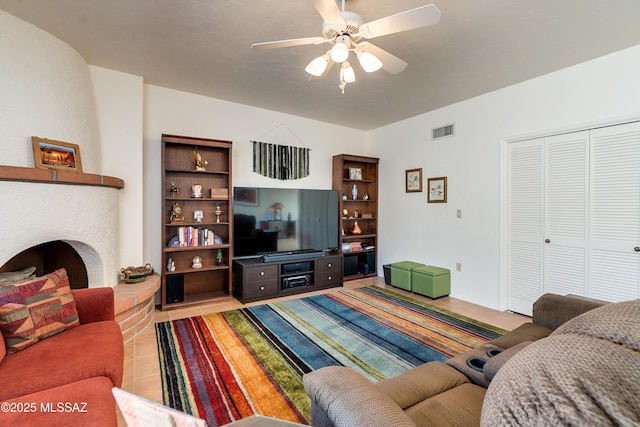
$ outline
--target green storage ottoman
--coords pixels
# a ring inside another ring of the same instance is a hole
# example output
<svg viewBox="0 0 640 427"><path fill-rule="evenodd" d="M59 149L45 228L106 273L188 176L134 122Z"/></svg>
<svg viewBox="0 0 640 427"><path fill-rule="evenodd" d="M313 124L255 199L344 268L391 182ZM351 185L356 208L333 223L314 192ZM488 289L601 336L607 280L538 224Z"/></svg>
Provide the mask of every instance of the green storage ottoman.
<svg viewBox="0 0 640 427"><path fill-rule="evenodd" d="M412 291L412 271L415 267L424 266L424 264L410 261L402 261L402 262L391 263L391 285L408 291Z"/></svg>
<svg viewBox="0 0 640 427"><path fill-rule="evenodd" d="M450 295L450 270L433 266L419 266L412 269L412 289L414 293L426 296L434 299L440 297Z"/></svg>

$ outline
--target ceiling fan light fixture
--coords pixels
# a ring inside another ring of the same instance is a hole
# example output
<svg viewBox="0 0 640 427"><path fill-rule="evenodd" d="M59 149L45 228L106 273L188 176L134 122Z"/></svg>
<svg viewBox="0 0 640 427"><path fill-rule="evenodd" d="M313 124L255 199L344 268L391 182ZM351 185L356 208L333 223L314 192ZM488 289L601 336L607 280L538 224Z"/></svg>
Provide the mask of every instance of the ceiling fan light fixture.
<svg viewBox="0 0 640 427"><path fill-rule="evenodd" d="M313 76L319 77L324 73L328 65L328 59L325 54L314 59L306 66L305 71Z"/></svg>
<svg viewBox="0 0 640 427"><path fill-rule="evenodd" d="M348 61L344 61L341 67L340 74L340 80L345 82L348 83L352 83L356 82L355 73L352 67Z"/></svg>
<svg viewBox="0 0 640 427"><path fill-rule="evenodd" d="M349 53L350 40L349 36L338 36L336 40L335 44L331 50L331 58L334 62L341 63L347 60Z"/></svg>
<svg viewBox="0 0 640 427"><path fill-rule="evenodd" d="M367 52L358 52L358 57L360 64L365 71L369 73L374 72L382 68L383 64L378 57L371 53Z"/></svg>

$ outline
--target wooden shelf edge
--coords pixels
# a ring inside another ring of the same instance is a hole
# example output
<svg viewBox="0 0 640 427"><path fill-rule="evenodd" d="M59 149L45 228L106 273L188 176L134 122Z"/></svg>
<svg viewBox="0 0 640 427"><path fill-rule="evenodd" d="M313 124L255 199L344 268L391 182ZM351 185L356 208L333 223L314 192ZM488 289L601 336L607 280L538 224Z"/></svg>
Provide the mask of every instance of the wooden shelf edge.
<svg viewBox="0 0 640 427"><path fill-rule="evenodd" d="M221 266L216 266L197 268L188 268L172 271L166 271L165 274L167 276L181 274L192 274L211 271L227 270L231 267L225 264Z"/></svg>
<svg viewBox="0 0 640 427"><path fill-rule="evenodd" d="M109 176L50 169L44 169L24 167L0 165L0 180L10 181L57 184L78 185L83 185L107 187L118 189L123 189L125 185L124 180Z"/></svg>

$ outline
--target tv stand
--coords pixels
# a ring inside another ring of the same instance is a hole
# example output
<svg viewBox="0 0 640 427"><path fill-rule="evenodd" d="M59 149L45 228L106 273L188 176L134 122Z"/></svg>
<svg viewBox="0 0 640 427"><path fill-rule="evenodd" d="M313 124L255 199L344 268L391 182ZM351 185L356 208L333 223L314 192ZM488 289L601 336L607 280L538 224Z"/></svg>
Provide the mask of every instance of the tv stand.
<svg viewBox="0 0 640 427"><path fill-rule="evenodd" d="M289 261L305 259L324 257L324 252L320 250L298 250L300 251L278 252L261 255L262 262L268 263L271 262Z"/></svg>
<svg viewBox="0 0 640 427"><path fill-rule="evenodd" d="M312 251L304 253L296 251L290 253L270 254L268 262L262 258L233 260L233 296L244 303L308 292L328 288L342 286L343 280L343 270L342 255L326 255L321 251ZM279 259L273 255L284 257Z"/></svg>

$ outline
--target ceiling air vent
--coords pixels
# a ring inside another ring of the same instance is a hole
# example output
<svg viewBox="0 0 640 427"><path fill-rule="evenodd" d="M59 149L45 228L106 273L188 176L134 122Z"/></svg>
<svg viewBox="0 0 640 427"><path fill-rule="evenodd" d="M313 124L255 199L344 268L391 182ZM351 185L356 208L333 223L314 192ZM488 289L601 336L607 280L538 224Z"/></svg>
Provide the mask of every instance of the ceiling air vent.
<svg viewBox="0 0 640 427"><path fill-rule="evenodd" d="M432 131L432 140L435 140L447 137L454 136L455 134L455 124L450 124L437 128L433 128Z"/></svg>

